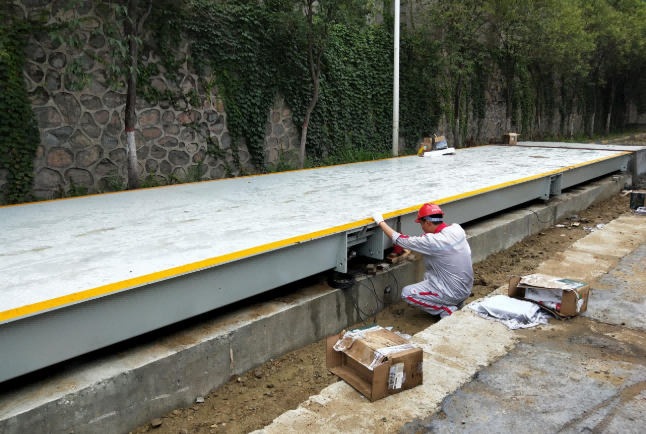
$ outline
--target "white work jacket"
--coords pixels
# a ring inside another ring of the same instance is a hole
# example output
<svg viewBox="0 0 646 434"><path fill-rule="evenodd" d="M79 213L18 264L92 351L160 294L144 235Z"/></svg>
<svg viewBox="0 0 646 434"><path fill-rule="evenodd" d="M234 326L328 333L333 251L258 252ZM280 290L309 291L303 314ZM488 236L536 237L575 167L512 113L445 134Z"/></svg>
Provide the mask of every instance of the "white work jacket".
<svg viewBox="0 0 646 434"><path fill-rule="evenodd" d="M427 233L419 237L409 237L396 232L392 236L393 243L410 250L421 253L426 270L424 278L435 290L449 297L461 301L467 298L471 293L474 277L470 247L466 239L466 233L459 224L453 224L448 226L444 223L437 228L435 233Z"/></svg>

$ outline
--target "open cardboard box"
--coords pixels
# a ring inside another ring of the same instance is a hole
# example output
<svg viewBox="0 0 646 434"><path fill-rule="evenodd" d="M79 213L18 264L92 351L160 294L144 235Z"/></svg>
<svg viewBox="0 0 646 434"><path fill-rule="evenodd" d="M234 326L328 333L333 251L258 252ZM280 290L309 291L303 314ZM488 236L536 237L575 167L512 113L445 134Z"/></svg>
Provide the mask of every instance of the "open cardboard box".
<svg viewBox="0 0 646 434"><path fill-rule="evenodd" d="M372 402L385 397L421 385L423 380L423 351L419 348L411 348L382 355L377 350L402 346L409 344L407 340L385 329L380 328L374 332L366 330L365 339L361 338L355 339L348 348L342 351L336 351L333 346L344 336L344 332L327 338L326 362L328 370L348 383Z"/></svg>
<svg viewBox="0 0 646 434"><path fill-rule="evenodd" d="M508 293L509 297L526 300L537 304L542 308L552 313L559 318L563 319L577 315L586 311L590 291L590 287L587 283L551 276L538 274L527 276L515 276L510 279ZM525 298L526 288L532 288L557 291L562 291L561 304L560 311L557 311L537 302L537 301ZM521 280L532 276L532 279L521 282Z"/></svg>

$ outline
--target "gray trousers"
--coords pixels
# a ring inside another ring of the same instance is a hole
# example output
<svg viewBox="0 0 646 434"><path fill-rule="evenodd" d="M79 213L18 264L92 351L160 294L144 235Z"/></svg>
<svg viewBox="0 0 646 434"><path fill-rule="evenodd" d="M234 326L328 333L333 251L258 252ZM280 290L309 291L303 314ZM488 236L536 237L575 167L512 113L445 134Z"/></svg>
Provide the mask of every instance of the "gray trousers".
<svg viewBox="0 0 646 434"><path fill-rule="evenodd" d="M444 318L450 315L454 312L458 310L458 305L465 299L458 299L448 294L444 294L440 292L435 288L428 281L424 281L404 287L402 291L402 298L411 305L422 309L432 315L440 315L440 318Z"/></svg>

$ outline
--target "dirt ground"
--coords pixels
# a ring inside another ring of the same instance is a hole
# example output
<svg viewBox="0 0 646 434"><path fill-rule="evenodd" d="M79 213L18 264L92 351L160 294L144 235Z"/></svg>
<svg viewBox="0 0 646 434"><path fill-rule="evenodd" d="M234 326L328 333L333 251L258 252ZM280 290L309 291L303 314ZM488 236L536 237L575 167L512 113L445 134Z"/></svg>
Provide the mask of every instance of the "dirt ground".
<svg viewBox="0 0 646 434"><path fill-rule="evenodd" d="M160 434L209 434L213 433L242 434L261 428L286 411L297 408L299 404L338 379L325 369L325 342L322 340L276 359L238 378L233 378L229 383L205 396L203 403L197 403L188 408L178 409L131 432L135 434L151 431ZM509 275L531 274L542 261L554 253L563 251L588 233L582 227L592 227L600 223L608 223L629 209L629 197L615 196L577 214L581 224L577 227L559 228L553 227L519 242L507 250L493 255L486 260L474 265L475 281L472 295L467 303L484 296L508 282ZM377 316L377 323L384 327L393 326L394 330L413 335L437 321L437 317L432 316L401 301L388 307Z"/></svg>

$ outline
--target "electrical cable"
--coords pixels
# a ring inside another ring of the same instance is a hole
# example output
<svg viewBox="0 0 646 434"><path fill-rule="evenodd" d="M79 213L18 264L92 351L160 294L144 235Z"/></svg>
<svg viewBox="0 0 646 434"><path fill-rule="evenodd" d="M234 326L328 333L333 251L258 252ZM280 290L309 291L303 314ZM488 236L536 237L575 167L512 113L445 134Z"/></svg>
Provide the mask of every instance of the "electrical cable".
<svg viewBox="0 0 646 434"><path fill-rule="evenodd" d="M394 304L399 298L400 290L398 282L396 278L392 272L389 268L385 268L386 271L392 275L395 281L397 288L396 292L397 296L389 303L384 303L386 302L380 300L377 295L376 293L376 289L375 288L374 294L376 299L381 302L384 307ZM357 254L362 256L366 258L373 259L363 254L357 251ZM366 276L370 282L374 289L374 284L370 278L371 277Z"/></svg>
<svg viewBox="0 0 646 434"><path fill-rule="evenodd" d="M359 318L364 325L367 325L363 317L369 318L370 316L361 310L350 291L356 282L355 274L345 273L341 273L336 271L332 271L328 276L328 283L332 288L344 290L348 290L348 294L357 313Z"/></svg>
<svg viewBox="0 0 646 434"><path fill-rule="evenodd" d="M555 212L553 208L548 204L545 204L552 212L550 219L548 221L544 221L540 219L539 214L534 211L530 209L527 209L523 208L522 210L531 212L535 214L538 221L543 224L549 224L553 222L556 223L555 216Z"/></svg>
<svg viewBox="0 0 646 434"><path fill-rule="evenodd" d="M384 306L386 306L386 303L379 298L376 291L374 284L370 278L366 276L369 282L371 283L372 287L373 288L371 288L364 284L359 281L357 281L357 283L367 288L368 288L368 290L372 292L378 302L382 304Z"/></svg>
<svg viewBox="0 0 646 434"><path fill-rule="evenodd" d="M397 280L394 274L389 268L386 268L386 271L391 274L394 280L395 280L396 286L396 298L393 300L397 300L399 299L400 291L399 285ZM396 302L394 301L389 304L393 304Z"/></svg>
<svg viewBox="0 0 646 434"><path fill-rule="evenodd" d="M358 271L349 273L344 273L333 271L328 275L328 285L335 289L348 290L350 298L361 322L366 325L364 318L369 318L371 315L366 314L358 305L358 293L357 296L357 301L353 296L351 290L356 283L368 289L376 299L377 307L380 302L384 308L393 304L398 300L400 293L400 289L399 284L394 274L388 267L384 269L392 276L395 281L396 287L396 296L391 302L387 303L378 296L375 284L371 278L367 275L364 275L370 283L371 287L357 280L355 275L364 274ZM359 252L356 253L369 259L373 259ZM373 322L376 322L376 312L374 315Z"/></svg>

